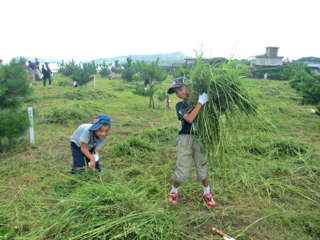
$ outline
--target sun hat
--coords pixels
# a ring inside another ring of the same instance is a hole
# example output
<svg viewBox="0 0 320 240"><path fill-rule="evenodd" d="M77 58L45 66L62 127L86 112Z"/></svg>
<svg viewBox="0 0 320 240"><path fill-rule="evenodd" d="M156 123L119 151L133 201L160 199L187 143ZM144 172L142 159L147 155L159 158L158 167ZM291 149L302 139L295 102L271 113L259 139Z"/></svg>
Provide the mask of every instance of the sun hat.
<svg viewBox="0 0 320 240"><path fill-rule="evenodd" d="M46 63L50 63L50 61L46 59L45 62Z"/></svg>
<svg viewBox="0 0 320 240"><path fill-rule="evenodd" d="M173 82L172 86L167 90L167 93L170 94L174 93L174 88L180 87L181 86L185 84L190 84L190 82L184 77L178 77L180 78L176 78Z"/></svg>
<svg viewBox="0 0 320 240"><path fill-rule="evenodd" d="M98 115L94 120L91 127L90 126L89 130L94 131L99 129L104 123L112 125L111 124L111 120L108 115L100 114L102 115Z"/></svg>

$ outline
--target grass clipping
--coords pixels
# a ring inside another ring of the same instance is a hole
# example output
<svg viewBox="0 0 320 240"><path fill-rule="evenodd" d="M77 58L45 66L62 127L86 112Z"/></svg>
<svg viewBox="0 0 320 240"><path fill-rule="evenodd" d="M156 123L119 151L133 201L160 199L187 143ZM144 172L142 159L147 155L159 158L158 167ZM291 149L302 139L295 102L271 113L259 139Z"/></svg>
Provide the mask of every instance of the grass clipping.
<svg viewBox="0 0 320 240"><path fill-rule="evenodd" d="M201 58L197 58L197 63L192 72L190 77L191 83L189 86L190 90L188 99L190 106L195 106L198 100L198 96L204 92L208 93L208 101L201 109L194 123L197 130L198 137L201 141L201 147L207 152L208 156L226 150L228 141L237 139L237 134L241 128L247 131L253 130L254 122L258 123L256 118L259 114L257 104L251 95L246 89L241 81L244 77L245 66L243 65L236 67L234 63L230 60L225 63L213 66L203 62Z"/></svg>

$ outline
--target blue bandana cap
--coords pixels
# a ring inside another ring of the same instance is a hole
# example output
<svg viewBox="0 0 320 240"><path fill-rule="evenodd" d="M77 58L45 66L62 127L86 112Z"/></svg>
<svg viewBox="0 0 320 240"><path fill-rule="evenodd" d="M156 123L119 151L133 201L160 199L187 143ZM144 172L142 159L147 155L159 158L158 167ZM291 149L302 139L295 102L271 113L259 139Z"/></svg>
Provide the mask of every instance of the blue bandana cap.
<svg viewBox="0 0 320 240"><path fill-rule="evenodd" d="M91 127L90 126L89 130L94 131L99 129L104 123L112 125L111 124L111 120L109 116L102 114L100 115L98 115L94 120Z"/></svg>

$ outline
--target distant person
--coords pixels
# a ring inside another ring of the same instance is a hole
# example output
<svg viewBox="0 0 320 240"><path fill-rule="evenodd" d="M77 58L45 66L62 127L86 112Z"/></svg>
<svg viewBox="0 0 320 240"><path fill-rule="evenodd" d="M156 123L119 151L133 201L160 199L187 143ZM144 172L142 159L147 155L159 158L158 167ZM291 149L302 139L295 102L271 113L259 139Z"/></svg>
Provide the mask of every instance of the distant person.
<svg viewBox="0 0 320 240"><path fill-rule="evenodd" d="M268 73L265 73L264 75L264 79L267 79L268 75Z"/></svg>
<svg viewBox="0 0 320 240"><path fill-rule="evenodd" d="M150 85L149 79L147 78L145 78L144 84L145 88L149 83Z"/></svg>
<svg viewBox="0 0 320 240"><path fill-rule="evenodd" d="M150 83L147 77L146 76L144 83L140 85L144 86L144 90L147 90L147 88L146 88L149 83L150 85Z"/></svg>
<svg viewBox="0 0 320 240"><path fill-rule="evenodd" d="M29 60L28 63L29 63L28 66L31 70L32 72L32 77L34 81L35 79L35 74L37 74L40 80L41 78L40 72L35 63L34 63Z"/></svg>
<svg viewBox="0 0 320 240"><path fill-rule="evenodd" d="M3 64L3 59L0 59L0 68Z"/></svg>
<svg viewBox="0 0 320 240"><path fill-rule="evenodd" d="M109 81L112 77L114 80L115 71L116 67L113 65L112 65L110 74Z"/></svg>
<svg viewBox="0 0 320 240"><path fill-rule="evenodd" d="M177 156L176 165L173 175L172 173L173 183L169 198L172 204L177 205L178 189L180 185L186 183L190 172L192 168L193 162L196 169L196 181L202 182L203 188L203 196L208 206L212 207L216 205L210 192L209 177L207 166L207 160L204 154L202 153L196 133L196 130L194 126L194 122L202 106L208 101L208 97L206 93L199 95L197 104L191 111L188 103L189 89L186 83L189 83L187 79L183 77L179 77L173 81L173 85L167 90L167 94L175 93L178 98L183 100L179 102L175 106L178 119L181 123L181 129L179 132L179 137L177 143Z"/></svg>
<svg viewBox="0 0 320 240"><path fill-rule="evenodd" d="M45 60L45 64L43 65L42 66L43 81L43 85L45 89L46 87L46 81L48 78L49 82L49 89L51 89L51 80L52 82L51 75L52 73L49 67L49 62L50 64L49 60Z"/></svg>
<svg viewBox="0 0 320 240"><path fill-rule="evenodd" d="M38 58L35 58L35 64L37 68L39 71L40 73L40 61L39 63Z"/></svg>
<svg viewBox="0 0 320 240"><path fill-rule="evenodd" d="M32 72L29 67L25 64L24 66L26 70L27 74L28 72L29 83L29 87L32 88L32 83L34 79L32 77Z"/></svg>
<svg viewBox="0 0 320 240"><path fill-rule="evenodd" d="M29 75L29 87L32 88L32 80L33 82L32 76Z"/></svg>
<svg viewBox="0 0 320 240"><path fill-rule="evenodd" d="M44 64L43 63L41 69L42 77L43 81L44 79L44 70L45 72L44 68Z"/></svg>
<svg viewBox="0 0 320 240"><path fill-rule="evenodd" d="M75 80L73 84L75 88L78 87L78 82L76 81Z"/></svg>
<svg viewBox="0 0 320 240"><path fill-rule="evenodd" d="M92 170L97 170L101 173L101 167L99 157L99 152L105 142L110 130L111 126L111 119L106 115L102 114L97 116L94 120L92 124L83 124L79 126L70 139L71 143L71 149L73 160L72 168L70 172L72 174L79 172L83 172L86 165L92 168Z"/></svg>

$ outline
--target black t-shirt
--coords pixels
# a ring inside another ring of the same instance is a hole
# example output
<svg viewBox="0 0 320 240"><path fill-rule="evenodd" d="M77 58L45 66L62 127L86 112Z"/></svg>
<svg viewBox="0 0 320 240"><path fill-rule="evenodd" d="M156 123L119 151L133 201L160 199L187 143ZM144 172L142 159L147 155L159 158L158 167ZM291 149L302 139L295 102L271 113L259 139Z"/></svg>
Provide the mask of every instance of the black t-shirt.
<svg viewBox="0 0 320 240"><path fill-rule="evenodd" d="M33 62L29 62L29 66L32 70L37 69L37 67Z"/></svg>
<svg viewBox="0 0 320 240"><path fill-rule="evenodd" d="M39 69L40 71L39 65L40 67L40 62L35 62L35 64L38 70Z"/></svg>
<svg viewBox="0 0 320 240"><path fill-rule="evenodd" d="M176 104L176 109L178 120L180 120L182 125L182 127L178 134L195 134L195 132L191 130L193 123L190 123L183 119L183 117L186 113L190 112L189 106L188 102L184 100L185 101L181 101L177 103Z"/></svg>

